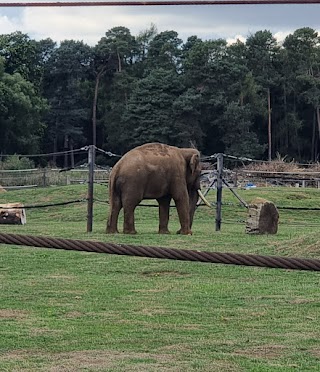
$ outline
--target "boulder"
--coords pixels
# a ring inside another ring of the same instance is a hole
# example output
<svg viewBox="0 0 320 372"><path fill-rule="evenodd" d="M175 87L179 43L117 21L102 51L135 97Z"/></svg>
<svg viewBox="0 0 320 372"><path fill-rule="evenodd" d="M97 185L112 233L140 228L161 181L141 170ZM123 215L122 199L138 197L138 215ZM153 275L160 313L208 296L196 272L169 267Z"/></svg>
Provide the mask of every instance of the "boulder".
<svg viewBox="0 0 320 372"><path fill-rule="evenodd" d="M256 198L249 204L248 209L248 214L246 226L246 233L251 234L276 234L278 230L279 215L278 211L276 207L272 202L262 198Z"/></svg>

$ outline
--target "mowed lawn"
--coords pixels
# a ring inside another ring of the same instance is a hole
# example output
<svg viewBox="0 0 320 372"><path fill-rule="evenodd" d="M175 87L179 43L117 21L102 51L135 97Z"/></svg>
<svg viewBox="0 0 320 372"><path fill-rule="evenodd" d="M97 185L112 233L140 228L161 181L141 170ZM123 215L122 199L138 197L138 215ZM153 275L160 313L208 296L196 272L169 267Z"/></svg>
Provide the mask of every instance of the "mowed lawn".
<svg viewBox="0 0 320 372"><path fill-rule="evenodd" d="M6 245L0 245L0 371L260 371L320 371L320 297L318 272L248 267L132 257ZM172 207L170 223L171 235L158 235L158 210L153 207L138 207L136 213L137 235L105 235L105 228L108 209L106 186L95 185L94 223L92 233L86 233L87 206L85 202L52 207L27 209L27 224L23 226L0 225L0 232L103 241L107 242L201 250L310 258L320 258L320 210L293 210L279 209L280 219L278 235L249 235L244 232L247 212L229 190L223 189L222 227L220 232L215 232L215 210L202 206L196 210L192 236L175 235L179 227L176 211ZM248 202L259 196L272 201L278 206L320 208L320 189L258 188L251 190L237 190L238 194ZM22 202L26 205L47 204L86 198L86 185L43 188L0 193L0 202ZM207 197L213 202L217 196L211 190Z"/></svg>

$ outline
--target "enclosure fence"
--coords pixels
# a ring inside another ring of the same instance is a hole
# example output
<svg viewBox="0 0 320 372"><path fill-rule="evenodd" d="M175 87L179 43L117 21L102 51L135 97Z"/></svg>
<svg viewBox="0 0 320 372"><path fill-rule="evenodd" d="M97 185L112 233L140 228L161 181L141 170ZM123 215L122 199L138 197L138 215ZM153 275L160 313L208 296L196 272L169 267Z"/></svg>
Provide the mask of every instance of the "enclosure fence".
<svg viewBox="0 0 320 372"><path fill-rule="evenodd" d="M222 221L221 214L222 208L226 206L222 197L222 190L227 187L234 195L238 202L228 203L228 206L237 206L248 208L248 203L237 194L237 188L245 188L248 183L255 182L258 187L271 187L275 190L274 186L294 186L294 191L299 192L304 187L320 187L320 167L319 163L311 164L295 164L299 168L293 172L278 172L256 171L249 168L251 163L269 164L271 162L219 153L201 157L202 162L211 164L210 169L203 172L203 176L207 178L207 182L201 182L203 187L205 196L212 188L216 193L216 200L210 203L216 210L216 231L220 230ZM71 156L75 154L81 157L82 161L81 165L59 169L44 168L15 170L0 170L0 188L7 190L32 188L37 187L47 187L53 185L63 186L61 185L83 184L88 186L87 196L61 202L25 205L24 209L45 208L59 206L65 206L77 203L87 203L87 232L91 232L93 224L93 203L108 203L108 200L101 200L94 197L94 184L98 184L108 186L109 175L112 168L95 165L95 154L98 153L109 158L121 158L121 155L100 149L92 145L78 149L58 153L23 155L18 155L20 157L34 157ZM304 210L316 211L320 210L318 206L302 206L296 207L288 205L275 205L279 209ZM225 163L231 162L241 163L242 169L232 170L225 168ZM140 207L158 207L158 205L139 203ZM237 220L232 223L243 223L245 220ZM14 155L1 155L5 157L18 156ZM281 167L285 162L278 162ZM288 224L298 224L289 221ZM202 205L199 200L198 207ZM223 220L229 224L230 221Z"/></svg>

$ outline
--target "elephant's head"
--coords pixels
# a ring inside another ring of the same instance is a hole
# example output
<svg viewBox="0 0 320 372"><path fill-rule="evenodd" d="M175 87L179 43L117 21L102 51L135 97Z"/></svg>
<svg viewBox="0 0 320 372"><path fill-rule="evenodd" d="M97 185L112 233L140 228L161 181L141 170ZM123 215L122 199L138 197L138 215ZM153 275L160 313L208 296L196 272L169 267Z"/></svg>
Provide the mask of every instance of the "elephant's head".
<svg viewBox="0 0 320 372"><path fill-rule="evenodd" d="M189 196L189 202L190 224L190 228L191 228L193 221L194 214L196 207L199 195L203 199L203 195L201 194L200 185L201 167L200 158L200 154L198 150L190 148L191 149L181 149L183 155L185 159L187 164L186 171L186 177L187 185ZM206 205L210 205L206 200L205 201Z"/></svg>
<svg viewBox="0 0 320 372"><path fill-rule="evenodd" d="M186 171L186 178L188 189L189 190L196 188L196 190L200 188L200 179L201 171L200 158L200 154L198 150L191 148L189 149L181 149L182 154L185 159L187 164Z"/></svg>

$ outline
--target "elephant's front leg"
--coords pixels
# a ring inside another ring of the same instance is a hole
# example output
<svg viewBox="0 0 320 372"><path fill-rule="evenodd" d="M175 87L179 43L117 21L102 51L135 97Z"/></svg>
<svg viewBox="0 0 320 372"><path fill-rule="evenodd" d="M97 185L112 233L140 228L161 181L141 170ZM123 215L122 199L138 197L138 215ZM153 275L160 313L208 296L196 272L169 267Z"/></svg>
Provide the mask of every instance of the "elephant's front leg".
<svg viewBox="0 0 320 372"><path fill-rule="evenodd" d="M170 233L168 229L169 214L170 208L171 197L167 196L157 199L157 200L159 204L159 234L168 234Z"/></svg>
<svg viewBox="0 0 320 372"><path fill-rule="evenodd" d="M179 234L188 235L192 235L192 232L190 226L189 202L188 196L186 191L186 195L175 199L175 202L180 222L181 228L177 233Z"/></svg>

